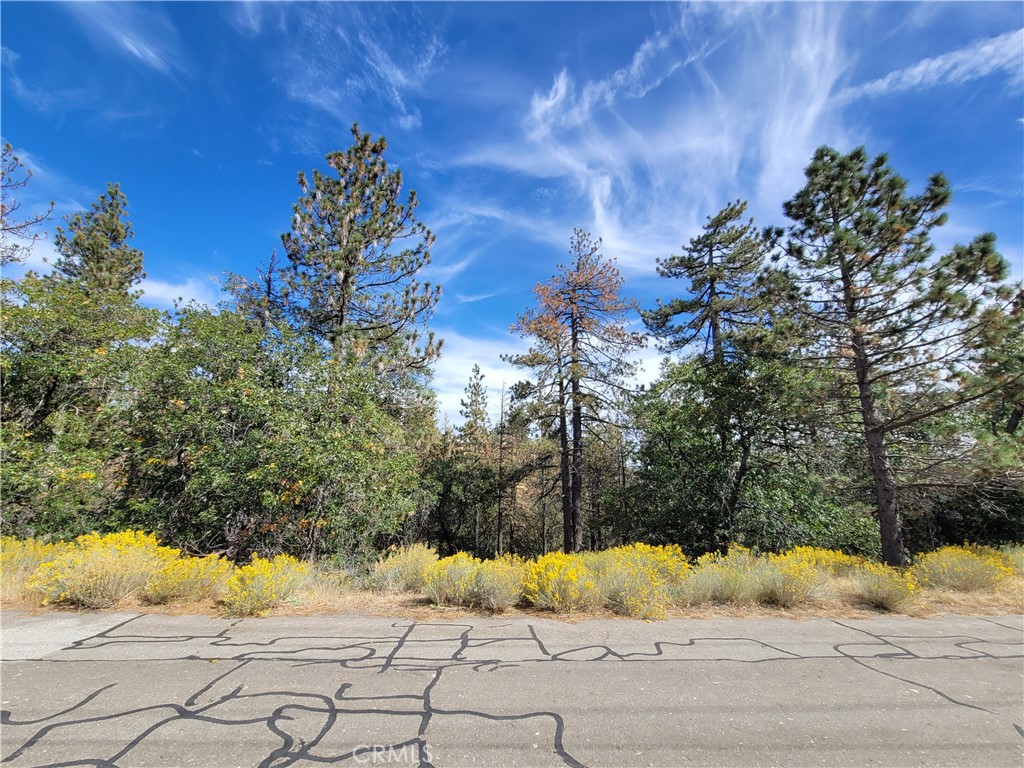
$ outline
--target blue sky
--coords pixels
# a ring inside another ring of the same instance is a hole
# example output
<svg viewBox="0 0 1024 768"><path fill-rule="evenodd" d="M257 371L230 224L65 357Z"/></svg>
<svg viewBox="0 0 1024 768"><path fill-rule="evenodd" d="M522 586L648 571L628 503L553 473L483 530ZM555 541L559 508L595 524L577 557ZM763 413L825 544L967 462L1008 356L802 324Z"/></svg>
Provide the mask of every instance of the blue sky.
<svg viewBox="0 0 1024 768"><path fill-rule="evenodd" d="M2 133L36 174L22 198L26 212L55 200L55 223L92 202L109 181L119 181L129 200L137 245L146 253L146 302L167 308L175 296L217 302L216 278L228 270L252 276L288 228L297 170L322 166L325 153L348 146L352 121L389 140L388 158L420 196L420 217L438 236L428 277L445 286L432 326L447 342L434 379L442 407L454 419L473 362L484 370L491 397L520 377L499 358L524 346L507 328L532 301L532 289L565 261L574 225L603 238L605 254L618 260L627 293L646 306L678 294L682 286L656 276L655 259L678 252L707 217L733 198L745 198L759 224L784 224L780 206L801 186L803 168L819 144L889 153L893 166L919 191L932 172L944 171L955 188L949 223L936 239L943 247L992 230L1019 277L1024 263L1024 4L1010 3L432 3L426 4L270 3L50 3L5 1L2 5ZM657 373L657 352L644 351L648 379ZM31 257L36 266L53 251L45 241Z"/></svg>

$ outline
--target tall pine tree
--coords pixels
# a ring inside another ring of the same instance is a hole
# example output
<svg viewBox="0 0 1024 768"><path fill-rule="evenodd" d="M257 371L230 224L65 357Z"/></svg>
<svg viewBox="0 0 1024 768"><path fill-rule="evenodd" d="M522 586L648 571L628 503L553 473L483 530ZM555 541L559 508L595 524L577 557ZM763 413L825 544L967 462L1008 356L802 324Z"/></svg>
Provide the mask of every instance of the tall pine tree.
<svg viewBox="0 0 1024 768"><path fill-rule="evenodd" d="M562 456L561 465L565 551L579 551L584 544L582 511L585 428L586 421L600 420L602 411L613 407L613 401L634 369L628 354L644 344L643 335L628 330L626 316L635 303L620 296L623 280L614 263L605 261L600 252L601 242L577 227L570 241L571 260L549 282L535 286L537 306L520 315L511 330L534 340L535 346L528 354L511 360L514 364L534 369L555 399Z"/></svg>
<svg viewBox="0 0 1024 768"><path fill-rule="evenodd" d="M695 342L702 343L705 354L709 352L716 363L723 362L729 349L728 336L736 331L761 325L764 312L755 280L765 261L766 241L756 230L752 219L746 222L741 220L747 205L745 201L735 201L708 219L701 234L691 239L683 253L658 261L658 272L662 277L683 279L689 282L687 298L675 298L666 303L659 301L654 309L641 313L648 328L667 350L680 350ZM674 323L681 316L685 322Z"/></svg>
<svg viewBox="0 0 1024 768"><path fill-rule="evenodd" d="M840 399L858 424L880 525L882 553L887 564L902 565L905 561L900 503L901 480L921 470L913 460L921 429L934 419L1001 390L1024 378L1024 359L1012 343L1024 325L1024 292L1021 285L1008 282L1008 265L996 250L994 234L984 234L937 257L930 233L947 221L943 210L952 199L949 183L940 173L931 177L922 195L907 194L907 182L892 171L885 154L870 159L862 147L846 154L821 146L806 169L806 184L783 208L792 221L784 247L784 262L796 291L791 297L793 309L803 317L807 344L816 346L820 361L834 373ZM998 375L982 375L987 368Z"/></svg>
<svg viewBox="0 0 1024 768"><path fill-rule="evenodd" d="M417 281L416 274L429 263L434 236L415 216L418 201L414 190L402 200L402 172L390 169L383 155L388 145L382 136L375 140L352 125L353 144L347 150L329 153L325 158L334 176L314 170L310 179L302 171L297 175L302 194L295 206L291 232L281 236L289 263L284 271L288 303L294 318L317 338L329 345L335 360L372 360L382 369L401 372L422 369L437 357L441 344L424 326L440 296L440 287Z"/></svg>
<svg viewBox="0 0 1024 768"><path fill-rule="evenodd" d="M128 244L134 234L131 223L127 219L127 199L117 183L112 183L88 211L77 213L66 219L67 229L57 227L55 246L61 257L54 266L57 273L69 279L77 281L87 290L127 293L145 277L143 270L143 252Z"/></svg>
<svg viewBox="0 0 1024 768"><path fill-rule="evenodd" d="M701 471L691 473L691 485L697 485L695 477L702 477L707 500L693 516L715 519L715 544L724 552L735 537L737 513L742 501L744 485L763 424L764 402L752 394L765 392L777 379L777 370L763 362L772 348L767 331L772 325L762 272L769 247L769 239L755 228L753 220L742 221L747 204L739 199L708 218L702 232L685 246L682 253L657 262L660 276L684 281L683 298L675 298L643 313L644 322L666 351L681 351L690 362L683 367L667 368L659 385L650 397L665 397L662 407L679 410L679 405L671 402L674 387L667 384L675 379L687 381L691 396L698 396L714 425L717 445L682 442L677 449L701 452ZM672 456L669 461L687 460L685 456Z"/></svg>

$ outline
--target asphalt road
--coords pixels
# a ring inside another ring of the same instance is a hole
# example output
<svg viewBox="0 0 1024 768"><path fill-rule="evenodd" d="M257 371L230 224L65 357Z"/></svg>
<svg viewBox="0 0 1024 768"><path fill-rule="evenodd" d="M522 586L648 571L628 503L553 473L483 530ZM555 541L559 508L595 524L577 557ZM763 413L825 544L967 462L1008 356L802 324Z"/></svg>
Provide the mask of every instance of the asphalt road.
<svg viewBox="0 0 1024 768"><path fill-rule="evenodd" d="M710 619L655 622L599 620L570 625L551 620L486 618L430 623L349 616L244 620L123 614L26 613L2 611L0 758L5 765L184 766L398 765L473 766L1013 766L1024 766L1024 616L920 618L882 617L869 620Z"/></svg>

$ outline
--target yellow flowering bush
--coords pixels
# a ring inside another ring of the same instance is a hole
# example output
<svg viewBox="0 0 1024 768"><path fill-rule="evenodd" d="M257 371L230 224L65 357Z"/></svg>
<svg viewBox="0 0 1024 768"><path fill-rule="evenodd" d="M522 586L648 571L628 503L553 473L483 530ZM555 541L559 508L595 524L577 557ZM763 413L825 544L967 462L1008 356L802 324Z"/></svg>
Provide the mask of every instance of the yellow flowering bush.
<svg viewBox="0 0 1024 768"><path fill-rule="evenodd" d="M821 588L823 575L821 554L827 550L812 552L812 548L799 548L805 550L759 556L744 547L733 545L725 556L716 552L706 554L698 558L696 567L678 590L681 601L689 605L699 605L707 603L727 603L739 606L760 604L791 607L804 603L813 598Z"/></svg>
<svg viewBox="0 0 1024 768"><path fill-rule="evenodd" d="M920 591L920 586L912 570L901 570L880 563L866 562L854 575L858 599L868 606L892 612L898 611L915 599Z"/></svg>
<svg viewBox="0 0 1024 768"><path fill-rule="evenodd" d="M974 545L944 547L917 557L913 567L915 575L924 586L935 589L944 589L956 591L970 591L991 590L999 587L1016 574L1012 564L1005 554L993 548Z"/></svg>
<svg viewBox="0 0 1024 768"><path fill-rule="evenodd" d="M478 565L474 578L472 593L473 604L490 611L501 612L516 605L522 598L527 565L521 557L507 554L496 558L484 561Z"/></svg>
<svg viewBox="0 0 1024 768"><path fill-rule="evenodd" d="M685 604L693 606L708 603L729 603L741 606L758 604L761 595L762 563L750 550L734 544L725 556L717 552L706 553L697 559L696 566L691 573L683 582L679 590L679 599Z"/></svg>
<svg viewBox="0 0 1024 768"><path fill-rule="evenodd" d="M1001 547L999 551L1005 556L1010 566L1019 574L1024 574L1024 544L1008 544Z"/></svg>
<svg viewBox="0 0 1024 768"><path fill-rule="evenodd" d="M149 603L162 604L174 601L195 601L211 598L218 599L223 596L233 565L227 560L215 555L205 557L184 557L167 562L161 570L153 574L147 582L144 589L144 596Z"/></svg>
<svg viewBox="0 0 1024 768"><path fill-rule="evenodd" d="M598 553L587 553L582 556L584 562L596 576L602 596L616 612L644 619L663 618L672 601L671 593L676 591L690 570L689 562L677 545L659 546L637 543L617 547Z"/></svg>
<svg viewBox="0 0 1024 768"><path fill-rule="evenodd" d="M381 591L394 592L421 592L425 585L425 574L428 568L439 560L437 551L433 548L421 543L414 544L397 549L382 557L375 563L370 580L373 587Z"/></svg>
<svg viewBox="0 0 1024 768"><path fill-rule="evenodd" d="M797 546L780 555L789 561L806 563L829 575L836 576L847 575L854 572L862 566L865 561L864 557L850 555L840 551L808 546Z"/></svg>
<svg viewBox="0 0 1024 768"><path fill-rule="evenodd" d="M612 609L619 613L629 616L646 619L662 619L672 602L661 575L657 570L641 560L624 559L619 568L609 572L603 581L602 590Z"/></svg>
<svg viewBox="0 0 1024 768"><path fill-rule="evenodd" d="M995 547L970 543L965 543L962 548L982 558L991 558L1003 565L1012 575L1024 571L1024 545L1005 545L1001 547Z"/></svg>
<svg viewBox="0 0 1024 768"><path fill-rule="evenodd" d="M788 552L778 555L769 555L762 564L762 574L759 599L760 603L787 608L802 604L813 598L821 587L822 573L814 562Z"/></svg>
<svg viewBox="0 0 1024 768"><path fill-rule="evenodd" d="M602 604L602 595L594 574L579 556L557 552L547 554L530 563L524 583L524 597L538 607L564 612L596 608Z"/></svg>
<svg viewBox="0 0 1024 768"><path fill-rule="evenodd" d="M0 540L0 589L5 601L14 598L23 599L33 597L41 600L40 595L27 589L26 581L42 564L51 560L71 548L72 545L64 542L52 543L31 538L23 540L4 535Z"/></svg>
<svg viewBox="0 0 1024 768"><path fill-rule="evenodd" d="M656 572L661 582L670 585L679 585L690 572L690 565L680 546L676 545L651 545L643 543L635 543L607 550L620 562L629 562L639 564Z"/></svg>
<svg viewBox="0 0 1024 768"><path fill-rule="evenodd" d="M222 603L228 615L241 616L256 616L263 615L273 608L284 603L306 584L309 573L308 565L288 555L281 554L270 560L254 555L249 564L235 569L228 582Z"/></svg>
<svg viewBox="0 0 1024 768"><path fill-rule="evenodd" d="M472 605L477 571L481 563L480 560L464 552L459 552L452 556L441 559L427 568L424 575L424 591L437 605Z"/></svg>
<svg viewBox="0 0 1024 768"><path fill-rule="evenodd" d="M78 536L74 544L40 565L28 581L28 588L42 594L44 604L61 603L91 608L103 608L112 606L139 593L154 574L158 572L170 561L179 557L180 550L161 546L155 536L141 531L126 531L102 535L93 533Z"/></svg>

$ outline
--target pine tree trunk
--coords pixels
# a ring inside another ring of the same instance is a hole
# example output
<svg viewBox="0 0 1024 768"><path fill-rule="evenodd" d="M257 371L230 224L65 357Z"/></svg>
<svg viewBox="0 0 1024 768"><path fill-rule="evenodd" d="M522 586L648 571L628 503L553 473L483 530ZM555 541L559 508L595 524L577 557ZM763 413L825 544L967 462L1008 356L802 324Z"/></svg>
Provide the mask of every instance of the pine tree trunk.
<svg viewBox="0 0 1024 768"><path fill-rule="evenodd" d="M730 491L724 512L724 542L720 544L720 552L727 555L729 546L734 538L735 520L735 515L738 504L743 482L749 468L749 460L751 451L749 438L744 434L740 437L741 454L740 459L730 479ZM742 423L739 428L743 429Z"/></svg>
<svg viewBox="0 0 1024 768"><path fill-rule="evenodd" d="M499 459L498 486L497 513L497 518L496 522L497 530L496 550L498 555L503 554L504 540L503 542L504 530L504 513L503 515L504 482L501 459ZM499 457L502 453L499 449Z"/></svg>
<svg viewBox="0 0 1024 768"><path fill-rule="evenodd" d="M856 375L862 419L870 462L880 528L882 557L885 563L892 566L902 566L906 565L900 518L897 503L895 475L887 451L884 432L881 428L882 423L868 379L869 373L868 361L863 351L863 340L858 333L853 339Z"/></svg>
<svg viewBox="0 0 1024 768"><path fill-rule="evenodd" d="M579 395L579 382L574 379L572 383L573 393L572 423L573 427L572 451L571 490L571 507L573 538L573 551L577 552L583 550L582 503L582 469L583 447L582 420L582 406L577 399Z"/></svg>
<svg viewBox="0 0 1024 768"><path fill-rule="evenodd" d="M709 326L712 343L712 348L713 360L716 365L722 365L724 361L724 351L721 336L721 321L720 314L717 304L718 291L716 281L712 279L709 284L708 302L709 310ZM713 268L713 257L709 262L709 269Z"/></svg>
<svg viewBox="0 0 1024 768"><path fill-rule="evenodd" d="M541 528L542 548L542 554L546 555L548 551L547 505L547 500L545 495L547 486L546 483L546 475L543 463L540 468L540 486L542 495L540 499Z"/></svg>
<svg viewBox="0 0 1024 768"><path fill-rule="evenodd" d="M871 368L864 335L857 327L860 322L858 297L850 266L845 260L840 259L840 267L843 283L843 305L847 321L851 326L850 347L852 352L862 420L870 462L880 530L882 558L885 563L892 566L905 566L901 525L897 503L895 475L886 447L881 415L878 410L870 382Z"/></svg>
<svg viewBox="0 0 1024 768"><path fill-rule="evenodd" d="M566 406L566 400L564 382L559 381L559 420L560 464L561 503L563 519L563 551L570 554L573 550L573 531L572 508L570 497L571 488L570 475L570 460Z"/></svg>
<svg viewBox="0 0 1024 768"><path fill-rule="evenodd" d="M516 551L515 538L514 540L515 528L514 524L515 518L515 513L517 501L517 483L514 483L510 489L510 502L508 512L508 551L514 554Z"/></svg>
<svg viewBox="0 0 1024 768"><path fill-rule="evenodd" d="M896 487L892 470L885 446L884 435L879 432L870 430L867 426L865 428L872 469L879 518L883 561L890 566L902 566L906 564L902 534L902 525L896 501Z"/></svg>
<svg viewBox="0 0 1024 768"><path fill-rule="evenodd" d="M570 351L571 359L570 380L572 403L572 457L571 480L571 506L573 537L573 553L583 550L582 509L582 477L583 443L580 359L579 344L580 322L577 316L578 308L574 295L571 304L572 315L570 321Z"/></svg>
<svg viewBox="0 0 1024 768"><path fill-rule="evenodd" d="M1016 433L1024 416L1024 405L1018 403L1014 408L1007 423L1006 429L1006 433L1012 435Z"/></svg>

